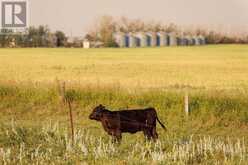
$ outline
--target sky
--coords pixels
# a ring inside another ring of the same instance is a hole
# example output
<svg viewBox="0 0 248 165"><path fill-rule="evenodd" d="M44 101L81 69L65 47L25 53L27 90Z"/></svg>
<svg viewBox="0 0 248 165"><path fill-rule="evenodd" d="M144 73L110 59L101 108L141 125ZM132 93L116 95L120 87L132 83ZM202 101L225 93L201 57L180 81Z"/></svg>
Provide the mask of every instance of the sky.
<svg viewBox="0 0 248 165"><path fill-rule="evenodd" d="M242 32L248 32L248 0L86 0L30 0L30 25L48 25L53 30L63 30L67 35L76 36L83 36L93 24L96 19L103 15L110 15L116 17L125 16L132 19L139 18L148 21L154 20L166 23L174 23L183 26L208 26L208 27L223 31Z"/></svg>

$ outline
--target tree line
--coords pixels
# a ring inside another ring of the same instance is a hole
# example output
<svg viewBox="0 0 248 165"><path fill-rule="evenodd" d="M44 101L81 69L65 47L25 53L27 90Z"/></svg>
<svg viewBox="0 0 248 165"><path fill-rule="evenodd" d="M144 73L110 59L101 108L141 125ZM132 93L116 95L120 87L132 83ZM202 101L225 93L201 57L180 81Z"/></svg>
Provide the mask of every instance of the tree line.
<svg viewBox="0 0 248 165"><path fill-rule="evenodd" d="M103 16L98 18L87 33L86 38L91 41L99 41L103 42L105 47L111 47L116 46L115 39L113 34L117 32L148 32L150 31L155 32L159 32L161 31L169 33L172 32L179 35L189 35L194 36L201 35L205 37L208 44L248 44L248 34L240 35L230 35L220 32L212 30L208 30L201 28L196 28L186 29L172 23L166 24L160 22L152 21L144 21L141 19L130 19L126 17L115 18L111 16Z"/></svg>
<svg viewBox="0 0 248 165"><path fill-rule="evenodd" d="M7 29L1 29L0 32L0 47L62 47L66 45L67 38L65 34L61 31L51 32L48 26L40 26L38 27L31 27L27 28L24 32L14 32L13 30Z"/></svg>
<svg viewBox="0 0 248 165"><path fill-rule="evenodd" d="M173 32L179 35L192 35L190 36L200 35L205 36L207 44L248 44L248 34L240 35L228 35L224 33L211 30L207 30L202 28L188 29L181 29L183 28L173 23L165 24L160 22L152 21L144 21L140 19L130 19L125 17L115 18L111 16L103 16L98 18L87 33L84 38L91 42L92 44L97 43L104 47L116 47L118 46L115 40L114 34L117 32L150 32L148 31L158 32L163 31L169 33ZM0 29L0 47L82 47L82 40L76 39L70 42L64 32L60 31L51 32L48 26L43 26L33 27L33 26L26 29L25 32L20 33L7 29Z"/></svg>

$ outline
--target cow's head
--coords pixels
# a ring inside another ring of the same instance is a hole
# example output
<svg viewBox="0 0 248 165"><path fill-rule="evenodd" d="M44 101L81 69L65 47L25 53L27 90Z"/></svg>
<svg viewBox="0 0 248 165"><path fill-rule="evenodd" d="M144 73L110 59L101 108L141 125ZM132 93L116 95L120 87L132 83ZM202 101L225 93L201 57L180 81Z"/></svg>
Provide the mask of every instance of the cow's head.
<svg viewBox="0 0 248 165"><path fill-rule="evenodd" d="M100 104L100 105L94 108L92 113L91 113L89 117L91 120L95 120L99 121L101 119L103 111L105 110L105 107L104 106Z"/></svg>

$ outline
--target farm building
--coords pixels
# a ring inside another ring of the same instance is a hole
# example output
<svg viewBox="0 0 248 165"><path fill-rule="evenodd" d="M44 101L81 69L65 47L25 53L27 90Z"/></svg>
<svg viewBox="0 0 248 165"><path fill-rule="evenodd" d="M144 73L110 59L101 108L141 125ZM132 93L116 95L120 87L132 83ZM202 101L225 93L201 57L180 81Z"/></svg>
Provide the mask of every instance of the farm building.
<svg viewBox="0 0 248 165"><path fill-rule="evenodd" d="M206 40L204 36L190 36L176 35L175 33L157 32L145 32L129 33L125 33L119 32L121 33L117 33L114 35L117 43L120 47L127 47L131 48L138 47L154 47L173 46L187 46L200 45L204 45L206 44Z"/></svg>
<svg viewBox="0 0 248 165"><path fill-rule="evenodd" d="M83 48L87 49L90 48L90 41L86 40L84 40L83 43Z"/></svg>

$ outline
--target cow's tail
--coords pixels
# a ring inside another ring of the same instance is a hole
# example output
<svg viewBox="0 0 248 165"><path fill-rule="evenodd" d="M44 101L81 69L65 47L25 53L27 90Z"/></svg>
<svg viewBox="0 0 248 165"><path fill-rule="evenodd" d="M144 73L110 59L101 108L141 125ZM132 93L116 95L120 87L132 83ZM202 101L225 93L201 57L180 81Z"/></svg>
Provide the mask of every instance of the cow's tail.
<svg viewBox="0 0 248 165"><path fill-rule="evenodd" d="M159 123L166 132L167 130L167 129L164 125L159 119L157 115L156 114L156 118Z"/></svg>
<svg viewBox="0 0 248 165"><path fill-rule="evenodd" d="M159 119L160 118L156 117L157 120L162 127L163 129L167 131L167 129Z"/></svg>
<svg viewBox="0 0 248 165"><path fill-rule="evenodd" d="M165 131L167 131L167 129L164 125L159 119L157 115L156 109L154 108L150 108L155 112L156 118L156 119Z"/></svg>

